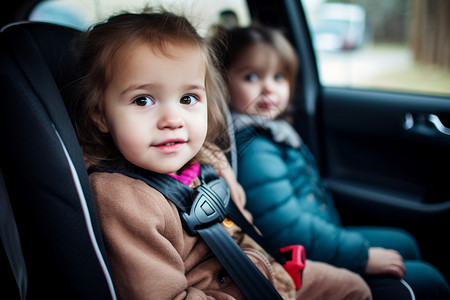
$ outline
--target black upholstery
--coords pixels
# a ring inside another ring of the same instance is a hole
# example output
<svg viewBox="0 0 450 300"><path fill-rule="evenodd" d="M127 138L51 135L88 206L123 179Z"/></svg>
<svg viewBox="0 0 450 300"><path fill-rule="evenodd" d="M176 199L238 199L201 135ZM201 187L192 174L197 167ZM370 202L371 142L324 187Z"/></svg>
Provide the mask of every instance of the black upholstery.
<svg viewBox="0 0 450 300"><path fill-rule="evenodd" d="M75 30L54 24L24 22L5 27L0 34L0 165L7 191L2 200L9 198L14 216L20 243L26 267L26 279L22 280L20 290L27 294L22 299L114 299L115 295L107 268L102 239L85 167L78 142L61 96L60 90L75 79L74 51L71 41L77 34ZM9 249L13 240L2 237L5 250ZM2 268L1 273L12 271Z"/></svg>

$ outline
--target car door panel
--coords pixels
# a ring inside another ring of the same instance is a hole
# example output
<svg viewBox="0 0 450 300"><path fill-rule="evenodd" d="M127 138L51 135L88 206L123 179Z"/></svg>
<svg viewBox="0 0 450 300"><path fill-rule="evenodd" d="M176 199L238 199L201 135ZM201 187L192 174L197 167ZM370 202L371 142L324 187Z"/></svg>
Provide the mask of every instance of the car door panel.
<svg viewBox="0 0 450 300"><path fill-rule="evenodd" d="M448 246L442 245L442 229L450 227L450 190L449 186L450 150L449 136L440 132L428 117L432 115L439 116L443 123L447 122L450 111L450 102L447 98L396 93L335 88L323 88L318 107L321 148L323 173L334 196L344 222L349 225L380 225L401 227L412 233L417 237L425 258L439 266L450 264L447 258Z"/></svg>
<svg viewBox="0 0 450 300"><path fill-rule="evenodd" d="M447 116L450 112L450 101L443 98L381 92L361 91L328 88L323 90L321 101L323 126L324 150L327 176L334 179L351 178L355 181L364 181L406 194L416 194L411 197L422 203L437 203L450 201L450 190L447 186L448 178L447 171L450 167L450 158L448 154L450 150L450 137L440 134L431 122L416 120L412 127L405 127L409 114Z"/></svg>

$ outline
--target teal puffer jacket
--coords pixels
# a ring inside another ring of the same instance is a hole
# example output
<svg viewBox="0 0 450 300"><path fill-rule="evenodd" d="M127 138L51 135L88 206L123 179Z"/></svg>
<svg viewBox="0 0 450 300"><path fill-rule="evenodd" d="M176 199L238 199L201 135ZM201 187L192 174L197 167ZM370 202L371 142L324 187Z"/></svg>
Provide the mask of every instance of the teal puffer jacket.
<svg viewBox="0 0 450 300"><path fill-rule="evenodd" d="M305 248L307 257L312 260L325 262L360 273L364 272L368 257L368 243L360 234L346 230L342 226L331 196L321 180L313 157L304 143L298 148L294 148L282 142L274 142L273 133L270 129L251 126L236 131L236 138L238 157L238 179L246 192L247 200L246 208L253 214L255 224L267 239L271 246L277 248L295 244L302 244Z"/></svg>

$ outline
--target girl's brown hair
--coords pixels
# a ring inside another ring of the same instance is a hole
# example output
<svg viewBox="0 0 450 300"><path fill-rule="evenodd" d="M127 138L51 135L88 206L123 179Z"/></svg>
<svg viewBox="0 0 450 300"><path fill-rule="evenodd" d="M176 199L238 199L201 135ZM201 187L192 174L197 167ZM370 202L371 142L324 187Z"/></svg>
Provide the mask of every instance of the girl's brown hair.
<svg viewBox="0 0 450 300"><path fill-rule="evenodd" d="M162 54L167 56L167 45L196 45L205 57L206 74L205 83L208 102L208 130L205 144L196 158L199 162L211 162L207 154L218 150L217 145L221 151L229 147L229 140L225 116L226 104L225 87L222 77L215 67L217 59L206 40L200 36L195 29L185 17L175 15L168 12L152 13L126 13L111 17L106 22L95 25L87 32L83 39L83 48L80 58L81 78L78 85L79 96L75 106L75 125L83 151L87 165L92 165L104 160L111 160L123 158L114 144L110 134L102 133L97 127L92 118L93 114L101 112L102 102L104 98L104 93L112 79L114 72L114 63L129 47L138 43L147 43Z"/></svg>

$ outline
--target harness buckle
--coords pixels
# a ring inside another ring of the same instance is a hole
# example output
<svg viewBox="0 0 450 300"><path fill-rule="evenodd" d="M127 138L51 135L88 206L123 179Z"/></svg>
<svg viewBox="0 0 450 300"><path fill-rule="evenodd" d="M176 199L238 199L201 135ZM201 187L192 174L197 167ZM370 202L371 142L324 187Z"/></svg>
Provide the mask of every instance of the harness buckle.
<svg viewBox="0 0 450 300"><path fill-rule="evenodd" d="M301 287L302 276L306 263L306 256L304 248L302 245L292 245L290 246L284 247L280 249L280 252L284 254L288 259L283 265L285 269L294 281L295 287L298 291Z"/></svg>
<svg viewBox="0 0 450 300"><path fill-rule="evenodd" d="M206 227L212 223L221 222L226 218L228 205L230 201L230 191L226 182L223 178L220 177L207 183L203 182L196 190L197 194L194 200L189 213L183 212L180 214L184 229L191 235L193 236L197 234L197 228Z"/></svg>

